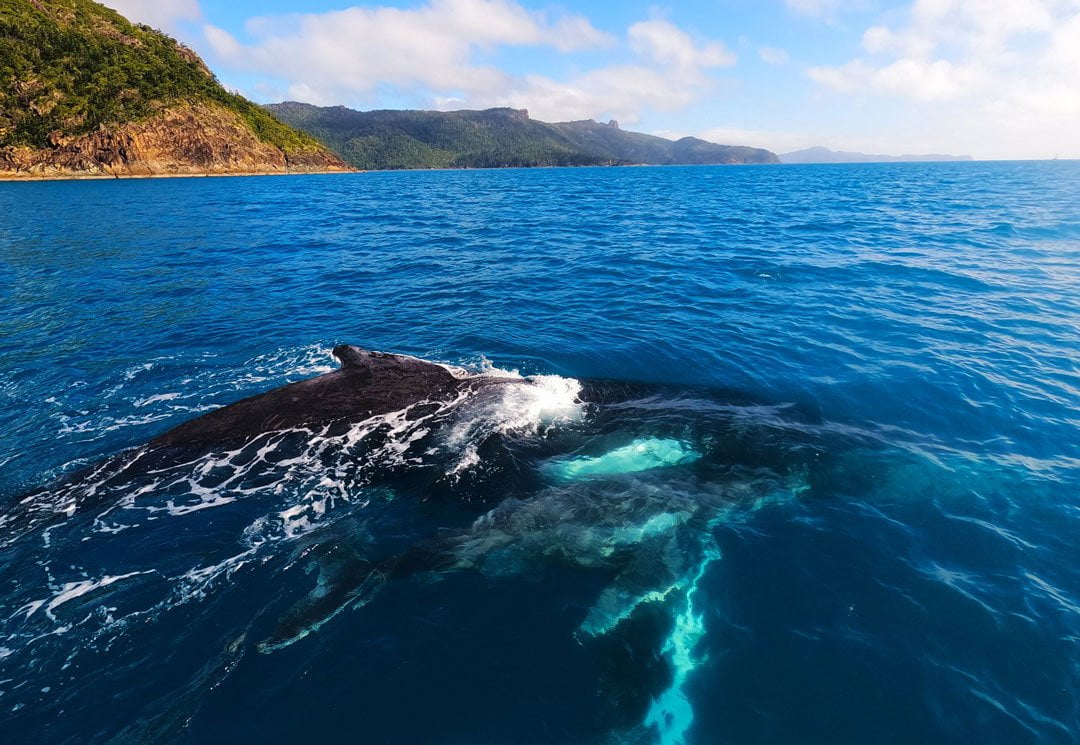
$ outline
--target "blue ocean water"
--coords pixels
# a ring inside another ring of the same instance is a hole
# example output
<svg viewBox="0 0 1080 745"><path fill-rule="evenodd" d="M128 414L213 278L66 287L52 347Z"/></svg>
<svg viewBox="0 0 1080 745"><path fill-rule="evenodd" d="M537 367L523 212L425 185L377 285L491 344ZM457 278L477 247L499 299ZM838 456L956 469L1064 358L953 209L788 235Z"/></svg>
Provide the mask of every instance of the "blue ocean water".
<svg viewBox="0 0 1080 745"><path fill-rule="evenodd" d="M7 743L369 743L1075 743L1080 734L1080 162L552 169L0 185L0 738ZM336 343L409 354L489 375L517 373L533 381L513 395L430 417L363 423L345 435L261 440L238 450L210 451L164 468L141 467L137 447L169 428L234 400L333 369ZM420 545L451 558L382 583L370 567ZM276 648L285 627L301 638Z"/></svg>

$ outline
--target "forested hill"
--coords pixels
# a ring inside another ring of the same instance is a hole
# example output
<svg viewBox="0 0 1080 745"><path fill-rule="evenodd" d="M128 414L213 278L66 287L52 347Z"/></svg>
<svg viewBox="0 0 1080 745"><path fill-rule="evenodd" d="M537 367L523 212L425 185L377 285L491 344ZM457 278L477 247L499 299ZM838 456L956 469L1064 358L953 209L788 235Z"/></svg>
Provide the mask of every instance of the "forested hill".
<svg viewBox="0 0 1080 745"><path fill-rule="evenodd" d="M591 120L558 123L549 125L582 151L601 154L610 161L639 164L677 165L779 163L776 155L764 149L741 146L721 145L693 137L685 137L675 141L652 135L623 130L615 122L601 123Z"/></svg>
<svg viewBox="0 0 1080 745"><path fill-rule="evenodd" d="M469 111L380 110L363 112L341 107L321 107L288 101L267 107L276 117L326 143L351 165L364 169L397 169L640 164L714 164L777 163L777 157L769 151L755 148L720 145L689 137L675 141L620 129L615 122L604 124L590 120L550 124L531 119L526 111L506 108Z"/></svg>
<svg viewBox="0 0 1080 745"><path fill-rule="evenodd" d="M261 172L346 169L346 165L313 138L281 123L264 109L224 89L194 52L162 33L143 25L132 24L119 14L91 0L0 0L0 177L98 175L140 175Z"/></svg>

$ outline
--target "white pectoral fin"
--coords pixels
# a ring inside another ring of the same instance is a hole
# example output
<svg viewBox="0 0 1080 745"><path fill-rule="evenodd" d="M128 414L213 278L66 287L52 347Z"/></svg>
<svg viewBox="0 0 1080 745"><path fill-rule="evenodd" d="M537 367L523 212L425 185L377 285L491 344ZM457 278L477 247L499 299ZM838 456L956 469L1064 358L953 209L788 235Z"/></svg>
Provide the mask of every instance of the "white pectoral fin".
<svg viewBox="0 0 1080 745"><path fill-rule="evenodd" d="M702 455L689 444L677 439L648 437L637 439L628 444L598 456L585 456L557 459L550 462L543 469L549 477L561 482L579 481L634 473L695 462Z"/></svg>
<svg viewBox="0 0 1080 745"><path fill-rule="evenodd" d="M578 638L597 637L611 632L643 605L653 603L665 603L685 590L686 575L683 569L685 553L681 548L677 533L650 534L637 546L631 559L609 587L603 590L595 603L590 609L577 632Z"/></svg>
<svg viewBox="0 0 1080 745"><path fill-rule="evenodd" d="M624 581L621 575L613 584L605 588L580 625L576 634L579 639L602 636L614 630L618 625L631 616L638 607L648 603L665 602L675 594L682 591L682 582L675 582L665 586L642 590L636 581L632 583Z"/></svg>

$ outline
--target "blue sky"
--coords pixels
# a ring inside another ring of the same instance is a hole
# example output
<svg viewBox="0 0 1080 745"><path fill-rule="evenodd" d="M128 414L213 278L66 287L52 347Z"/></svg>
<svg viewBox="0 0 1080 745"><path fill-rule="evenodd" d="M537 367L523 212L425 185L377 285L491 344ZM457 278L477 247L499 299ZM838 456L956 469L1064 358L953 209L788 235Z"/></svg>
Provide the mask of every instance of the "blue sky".
<svg viewBox="0 0 1080 745"><path fill-rule="evenodd" d="M944 152L990 158L1080 157L1080 0L706 0L543 3L530 0L428 0L365 2L354 0L104 0L130 18L162 28L198 50L225 84L262 103L288 99L361 108L478 108L500 105L528 108L535 118L551 121L583 118L616 119L626 128L672 136L691 134L722 143L755 145L781 152L811 145L894 154Z"/></svg>

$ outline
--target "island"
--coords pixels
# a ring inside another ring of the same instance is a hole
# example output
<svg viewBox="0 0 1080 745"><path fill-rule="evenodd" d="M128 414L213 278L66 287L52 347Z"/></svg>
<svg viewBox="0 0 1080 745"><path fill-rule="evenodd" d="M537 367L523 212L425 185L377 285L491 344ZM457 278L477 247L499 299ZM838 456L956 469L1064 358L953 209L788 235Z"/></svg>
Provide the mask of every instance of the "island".
<svg viewBox="0 0 1080 745"><path fill-rule="evenodd" d="M4 0L0 8L0 178L13 179L322 172L354 170L317 140L282 123L261 107L225 89L195 52L159 31L134 23L92 0Z"/></svg>
<svg viewBox="0 0 1080 745"><path fill-rule="evenodd" d="M772 164L780 162L775 153L759 148L716 144L690 136L676 140L624 130L615 120L604 123L591 120L551 123L531 119L527 110L508 108L457 111L393 110L359 111L340 106L322 107L296 102L286 102L265 107L279 119L325 143L352 166L366 170L551 166Z"/></svg>

